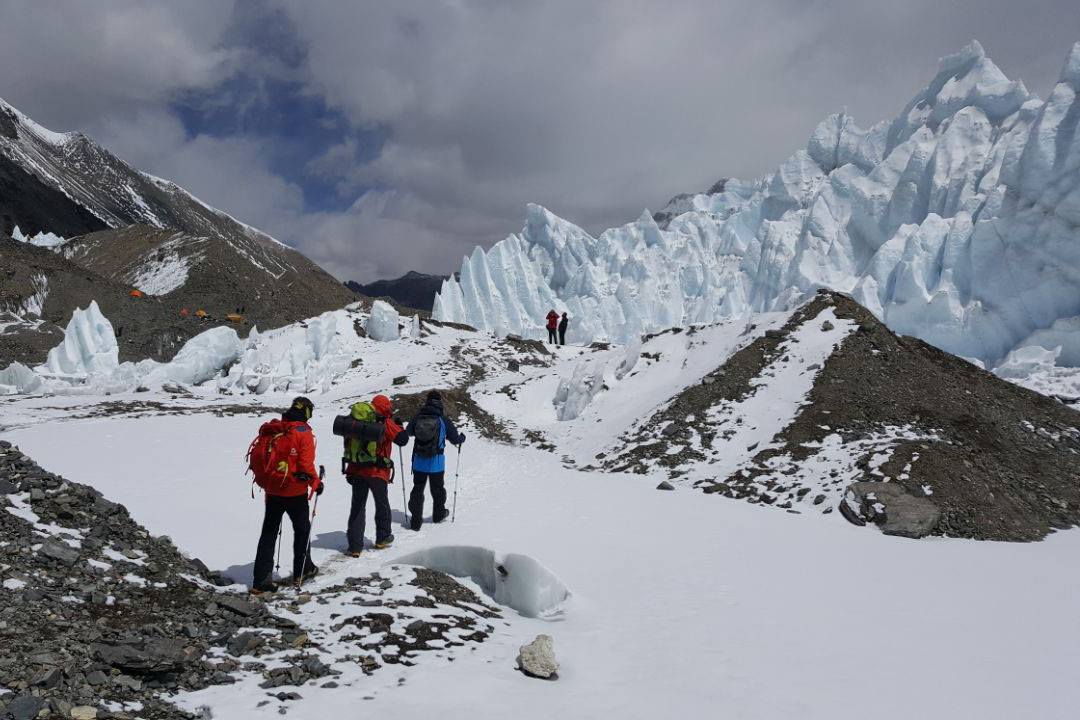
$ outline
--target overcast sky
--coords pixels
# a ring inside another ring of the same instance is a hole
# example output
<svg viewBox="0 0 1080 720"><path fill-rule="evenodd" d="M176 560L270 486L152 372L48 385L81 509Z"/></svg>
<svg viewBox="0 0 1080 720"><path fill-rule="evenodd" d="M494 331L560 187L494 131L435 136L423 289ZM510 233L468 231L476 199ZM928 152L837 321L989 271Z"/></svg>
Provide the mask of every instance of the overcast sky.
<svg viewBox="0 0 1080 720"><path fill-rule="evenodd" d="M1076 0L1032 1L866 0L708 0L666 1L384 0L359 1L191 0L179 2L0 0L0 95L52 130L83 130L138 168L176 181L204 200L301 249L341 279L371 280L413 270L447 273L477 244L488 246L521 227L525 202L537 202L594 232L635 219L644 208L659 209L673 193L704 189L720 176L759 176L799 148L822 117L845 108L864 126L892 116L932 78L939 58L978 38L1004 72L1045 97L1080 29Z"/></svg>

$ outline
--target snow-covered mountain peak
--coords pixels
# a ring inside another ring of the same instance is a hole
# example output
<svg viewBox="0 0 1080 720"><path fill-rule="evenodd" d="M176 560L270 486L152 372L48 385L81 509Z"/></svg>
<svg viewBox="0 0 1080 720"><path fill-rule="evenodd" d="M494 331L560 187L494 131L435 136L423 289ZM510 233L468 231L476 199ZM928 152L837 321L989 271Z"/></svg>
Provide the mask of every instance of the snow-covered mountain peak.
<svg viewBox="0 0 1080 720"><path fill-rule="evenodd" d="M188 338L206 328L188 317L198 309L223 323L229 314L241 315L267 329L348 304L356 298L346 287L305 257L262 232L209 205L175 183L140 172L83 133L53 133L0 100L0 176L5 178L5 191L0 193L0 236L16 233L31 238L80 239L64 246L64 257L70 265L6 244L0 248L0 261L24 263L49 280L50 291L45 299L47 323L0 325L0 364L11 359L41 361L42 333L56 334L56 319L67 317L74 308L93 300L128 329L120 354L150 345L153 357L168 358ZM128 293L133 287L148 295L169 296L165 302L132 307ZM94 272L94 282L71 280L81 269ZM29 288L19 287L15 292L21 306Z"/></svg>
<svg viewBox="0 0 1080 720"><path fill-rule="evenodd" d="M0 113L7 114L13 124L7 131L10 138L15 139L17 133L25 139L26 134L31 134L37 139L57 147L61 147L77 137L82 137L80 133L69 132L61 133L53 131L37 123L0 97ZM0 119L0 133L4 132L4 123Z"/></svg>

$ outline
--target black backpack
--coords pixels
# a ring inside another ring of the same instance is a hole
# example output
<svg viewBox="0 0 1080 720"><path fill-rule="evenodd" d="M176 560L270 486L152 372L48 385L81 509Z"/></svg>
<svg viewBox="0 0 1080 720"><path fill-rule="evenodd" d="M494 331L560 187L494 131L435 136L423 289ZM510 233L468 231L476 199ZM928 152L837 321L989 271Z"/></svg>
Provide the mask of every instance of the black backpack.
<svg viewBox="0 0 1080 720"><path fill-rule="evenodd" d="M442 421L437 415L421 415L414 421L413 430L415 441L413 453L420 457L431 458L441 453L440 440Z"/></svg>

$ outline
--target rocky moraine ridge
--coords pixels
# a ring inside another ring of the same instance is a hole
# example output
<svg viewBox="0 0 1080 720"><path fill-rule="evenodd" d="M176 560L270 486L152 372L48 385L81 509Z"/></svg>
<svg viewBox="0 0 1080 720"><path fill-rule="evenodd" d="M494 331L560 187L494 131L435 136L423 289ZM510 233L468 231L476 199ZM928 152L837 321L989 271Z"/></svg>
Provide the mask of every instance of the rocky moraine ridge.
<svg viewBox="0 0 1080 720"><path fill-rule="evenodd" d="M171 695L241 681L259 684L252 704L278 704L282 714L305 686L345 687L386 665L411 665L420 653L474 644L486 640L499 613L451 577L428 570L395 568L389 574L344 578L341 584L313 594L284 593L266 603L254 599L199 561L185 557L167 537L155 537L131 518L126 508L105 498L97 490L45 471L8 442L0 441L0 647L0 719L26 720L34 718L140 718L148 720L213 716L208 708L193 716L170 702ZM334 602L342 605L333 628L323 628L310 610ZM335 654L323 654L329 644L335 643Z"/></svg>

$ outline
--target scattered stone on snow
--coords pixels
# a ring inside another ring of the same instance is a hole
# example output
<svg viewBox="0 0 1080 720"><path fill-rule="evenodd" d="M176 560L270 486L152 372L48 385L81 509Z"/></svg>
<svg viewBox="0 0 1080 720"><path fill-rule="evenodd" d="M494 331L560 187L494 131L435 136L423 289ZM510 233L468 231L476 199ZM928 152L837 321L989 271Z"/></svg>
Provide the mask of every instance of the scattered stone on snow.
<svg viewBox="0 0 1080 720"><path fill-rule="evenodd" d="M528 676L550 680L557 679L559 667L555 657L553 640L551 636L544 634L540 634L530 643L521 646L517 659L518 668Z"/></svg>

